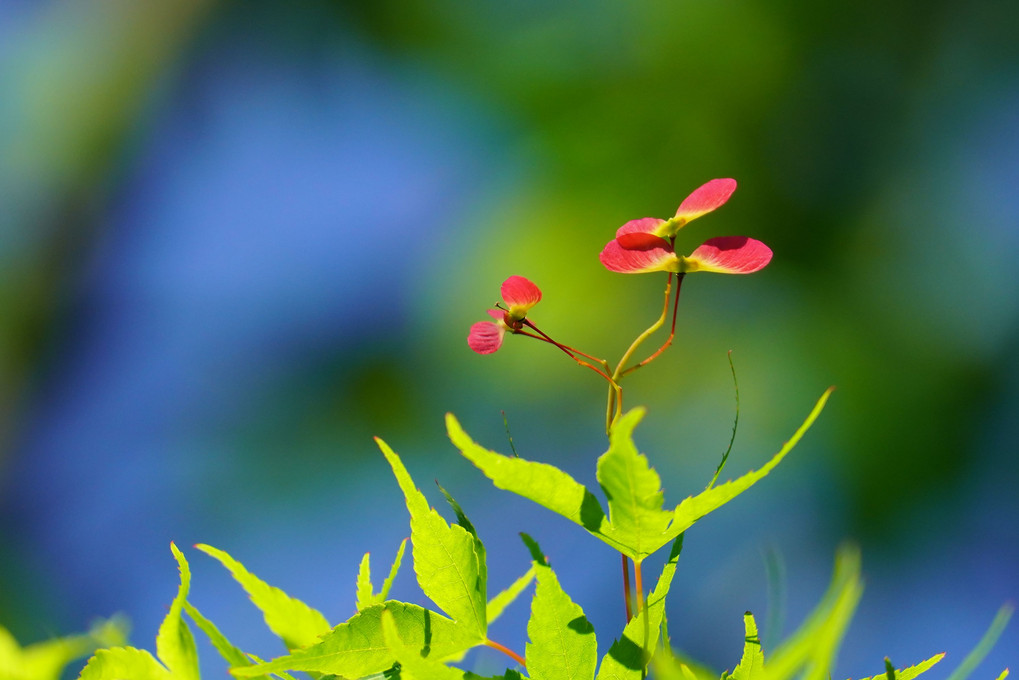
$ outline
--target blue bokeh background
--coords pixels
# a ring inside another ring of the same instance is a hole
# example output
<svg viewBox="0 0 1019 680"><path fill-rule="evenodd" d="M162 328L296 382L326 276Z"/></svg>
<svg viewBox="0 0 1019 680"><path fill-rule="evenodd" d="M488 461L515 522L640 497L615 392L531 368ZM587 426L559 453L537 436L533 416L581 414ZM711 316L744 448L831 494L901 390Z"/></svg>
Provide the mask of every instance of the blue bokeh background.
<svg viewBox="0 0 1019 680"><path fill-rule="evenodd" d="M789 436L827 385L839 387L818 425L775 475L689 532L669 613L674 644L721 671L739 660L743 611L768 612L767 556L779 556L786 578L785 632L796 626L824 591L836 546L847 538L861 544L868 588L839 659L841 678L881 674L886 654L900 667L946 650L950 669L974 646L1000 605L1019 596L1019 276L1019 6L996 2L667 2L465 3L446 0L281 3L162 0L140 3L0 1L0 622L25 643L83 629L91 618L123 611L134 621L133 644L149 648L177 584L169 544L213 543L338 623L353 613L354 577L365 550L382 570L409 529L397 488L371 436L386 438L436 505L435 478L458 499L489 546L491 588L502 588L528 567L520 530L536 537L607 645L621 624L617 556L570 524L493 488L445 439L442 414L453 411L477 441L506 452L504 410L520 455L555 463L593 486L595 458L603 451L604 384L545 346L513 338L493 357L471 354L463 339L511 273L534 279L546 296L532 317L558 339L614 360L658 312L661 280L610 274L596 262L599 249L628 218L671 215L686 193L712 177L735 177L741 185L725 208L689 227L690 248L709 236L746 233L775 249L773 264L753 277L696 276L686 280L675 349L629 381L627 403L649 406L636 440L662 474L667 500L675 502L704 486L729 438L734 404L726 351L733 348L743 412L728 475L759 466ZM213 560L186 548L195 574L193 602L237 644L265 658L281 652L242 592ZM986 679L1019 659L1019 625L1013 623L978 675ZM493 637L521 650L527 607L521 602L493 627ZM395 596L421 601L409 568L396 583ZM482 650L470 662L489 672L504 660ZM201 662L210 678L224 667L206 645Z"/></svg>

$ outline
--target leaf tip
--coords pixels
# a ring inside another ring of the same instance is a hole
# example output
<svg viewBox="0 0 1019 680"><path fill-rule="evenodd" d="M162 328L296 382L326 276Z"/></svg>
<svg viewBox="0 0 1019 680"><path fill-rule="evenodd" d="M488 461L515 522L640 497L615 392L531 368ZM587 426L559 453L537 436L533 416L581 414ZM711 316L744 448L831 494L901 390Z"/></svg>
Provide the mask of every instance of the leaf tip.
<svg viewBox="0 0 1019 680"><path fill-rule="evenodd" d="M530 553L533 561L542 566L549 566L545 556L542 552L538 543L530 536L524 532L520 532L521 539L522 539Z"/></svg>

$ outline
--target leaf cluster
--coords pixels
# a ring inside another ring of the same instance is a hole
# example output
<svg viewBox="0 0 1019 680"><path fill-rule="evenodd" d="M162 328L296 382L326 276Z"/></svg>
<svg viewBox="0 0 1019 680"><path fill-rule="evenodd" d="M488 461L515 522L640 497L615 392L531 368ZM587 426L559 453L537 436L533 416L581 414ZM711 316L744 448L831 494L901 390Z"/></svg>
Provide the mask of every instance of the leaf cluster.
<svg viewBox="0 0 1019 680"><path fill-rule="evenodd" d="M483 645L506 653L513 662L494 680L643 680L650 673L662 680L713 680L718 677L672 651L667 633L666 605L687 529L752 486L783 460L820 414L831 392L823 394L797 431L763 467L717 486L713 479L702 492L667 510L658 474L634 445L632 433L644 413L639 408L621 416L612 431L608 451L597 460L597 478L607 503L607 513L595 494L552 465L502 455L475 444L452 415L447 416L448 433L455 446L499 488L515 492L570 520L635 562L635 571L646 557L668 544L671 552L649 593L637 592L637 610L600 658L597 636L582 607L567 594L540 546L528 536L522 536L531 558L531 570L490 598L485 545L455 498L440 488L456 519L448 522L418 489L399 456L382 440L376 440L395 477L410 516L411 561L417 582L432 608L388 598L403 561L407 540L401 543L380 589L374 587L369 554L361 560L355 584L356 613L345 621L332 625L321 612L261 580L225 551L202 544L195 548L220 562L244 590L288 652L267 661L237 648L188 600L191 577L187 557L171 543L181 582L157 635L155 654L111 640L90 658L79 680L199 680L198 656L188 620L207 636L236 678L289 680L298 672L323 680L486 680L459 666L469 650ZM746 613L742 659L720 680L827 680L862 591L859 552L849 546L839 551L831 584L818 606L797 631L765 657L753 615ZM523 657L489 638L488 626L534 582ZM886 661L887 680L912 680L942 659L940 654L912 667L897 670ZM992 644L1008 616L1004 611L978 650ZM0 665L0 680L57 677L9 673ZM14 657L0 634L0 664Z"/></svg>

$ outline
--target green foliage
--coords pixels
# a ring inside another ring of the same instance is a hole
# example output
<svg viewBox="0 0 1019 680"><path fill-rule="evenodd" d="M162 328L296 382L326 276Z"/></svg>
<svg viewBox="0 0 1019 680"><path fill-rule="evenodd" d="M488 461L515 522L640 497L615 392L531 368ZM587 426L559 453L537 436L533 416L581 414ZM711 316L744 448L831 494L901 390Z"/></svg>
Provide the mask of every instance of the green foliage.
<svg viewBox="0 0 1019 680"><path fill-rule="evenodd" d="M406 500L411 517L411 539L414 568L421 590L442 610L482 642L487 629L486 606L486 569L484 561L484 550L475 532L461 512L457 513L467 528L461 525L449 525L428 503L424 496L416 487L399 458L385 442L377 438L377 443L391 466Z"/></svg>
<svg viewBox="0 0 1019 680"><path fill-rule="evenodd" d="M548 564L537 543L527 535L521 535L531 553L537 582L527 629L529 640L525 654L529 673L534 680L589 680L594 677L597 660L597 645L594 629L584 615L583 611L562 589L557 577Z"/></svg>
<svg viewBox="0 0 1019 680"><path fill-rule="evenodd" d="M134 680L173 680L173 675L147 651L129 647L115 647L117 648L99 650L90 660L79 677L79 680L120 680L127 678Z"/></svg>
<svg viewBox="0 0 1019 680"><path fill-rule="evenodd" d="M942 653L934 656L916 665L897 670L894 668L889 659L885 658L886 669L885 673L862 679L860 680L912 680L928 670L942 660L946 656Z"/></svg>
<svg viewBox="0 0 1019 680"><path fill-rule="evenodd" d="M827 680L831 673L839 646L860 598L863 587L860 575L860 557L858 549L847 545L840 548L837 552L832 580L821 601L800 628L775 650L768 665L768 680L785 680L794 676L808 680Z"/></svg>
<svg viewBox="0 0 1019 680"><path fill-rule="evenodd" d="M182 616L190 586L190 569L183 555L172 542L171 550L178 564L180 583L177 594L171 603L169 610L158 631L156 641L157 658L147 651L123 646L100 650L90 659L80 676L80 680L165 680L196 680L200 677L196 647L192 634Z"/></svg>
<svg viewBox="0 0 1019 680"><path fill-rule="evenodd" d="M576 523L621 553L626 576L632 559L636 586L635 607L626 595L627 611L635 611L600 661L596 633L580 605L567 594L535 540L522 535L532 557L529 571L488 601L487 551L476 529L451 494L439 487L457 520L451 524L429 504L397 454L382 439L375 440L393 472L410 516L411 559L419 589L442 613L411 603L388 599L408 542L403 540L380 591L373 588L370 554L360 561L356 582L356 615L334 626L317 610L259 579L226 552L206 545L195 546L225 566L261 612L268 628L280 637L290 652L266 662L238 648L188 600L191 576L186 557L171 543L180 573L180 585L156 638L156 654L123 645L122 635L107 636L110 648L98 650L81 673L80 680L199 680L197 651L184 612L205 632L236 678L293 680L292 672L304 672L319 680L487 680L455 666L470 649L483 645L507 654L515 665L493 680L646 680L650 668L659 680L715 680L719 675L674 655L666 629L666 606L687 529L764 478L785 458L819 416L831 393L831 388L820 397L801 426L764 466L723 484L716 484L733 442L704 490L667 510L660 477L635 444L632 433L645 414L639 407L611 421L608 450L597 460L596 477L607 503L607 514L594 494L555 466L497 454L474 443L451 414L445 419L452 443L499 488L520 494ZM753 614L745 613L742 657L731 673L722 673L722 680L829 680L844 636L862 593L859 552L853 547L839 549L831 582L817 607L797 630L766 657ZM23 650L0 628L0 680L54 680L71 655L86 653L100 637L70 643L71 638ZM532 582L536 581L528 622L525 658L488 637L488 627ZM1012 611L1006 607L950 680L964 680L1000 634ZM644 597L642 564L644 559L670 542L673 546L653 590ZM886 660L885 680L913 680L942 660L940 655L898 671Z"/></svg>
<svg viewBox="0 0 1019 680"><path fill-rule="evenodd" d="M664 499L659 475L650 466L646 457L638 452L632 438L632 431L645 414L644 409L633 409L620 419L611 431L609 450L597 460L597 479L607 499L609 511L609 525L617 541L626 544L629 548L627 555L634 559L652 552L662 546L661 536L665 534L672 520L672 513L663 509Z"/></svg>
<svg viewBox="0 0 1019 680"><path fill-rule="evenodd" d="M389 669L398 659L384 639L381 620L383 612L389 612L399 633L402 647L414 646L422 657L441 659L457 654L484 641L466 627L436 613L410 603L390 601L364 609L346 622L338 625L313 645L268 662L234 670L234 676L249 677L283 671L310 671L333 674L351 678L359 678Z"/></svg>
<svg viewBox="0 0 1019 680"><path fill-rule="evenodd" d="M645 605L637 615L627 623L620 638L613 643L603 660L597 678L599 680L639 680L654 653L665 612L666 597L671 586L676 570L683 543L683 538L681 534L674 542L668 560L664 566L655 588L646 599Z"/></svg>
<svg viewBox="0 0 1019 680"><path fill-rule="evenodd" d="M171 550L178 563L180 574L180 583L177 596L172 601L168 615L164 619L159 629L156 640L157 655L177 680L197 680L199 676L197 652L194 639L187 624L182 617L184 605L190 588L190 570L186 560L175 544L171 543Z"/></svg>
<svg viewBox="0 0 1019 680"><path fill-rule="evenodd" d="M207 636L214 647L227 662L230 669L247 667L253 664L250 659L239 649L232 644L219 630L214 624L205 617L189 602L184 602L184 608L188 615ZM267 676L258 676L257 680L269 680Z"/></svg>
<svg viewBox="0 0 1019 680"><path fill-rule="evenodd" d="M764 666L764 657L760 638L754 618L750 612L746 612L744 616L745 636L743 655L738 666L734 669L733 673L726 677L732 680L757 680L765 677Z"/></svg>
<svg viewBox="0 0 1019 680"><path fill-rule="evenodd" d="M396 661L400 666L400 680L462 680L465 675L464 671L447 666L443 663L430 658L421 656L417 644L407 644L403 638L391 612L383 610L381 614L382 637L385 644L392 651Z"/></svg>
<svg viewBox="0 0 1019 680"><path fill-rule="evenodd" d="M181 582L156 639L157 655L133 647L117 646L123 636L117 626L94 629L89 645L101 640L114 645L96 652L79 677L84 680L199 680L197 654L184 612L203 630L237 678L292 680L291 672L305 672L324 680L487 680L453 666L471 648L485 644L524 661L487 637L487 626L535 580L536 584L527 627L526 676L535 680L644 680L650 667L658 680L713 680L719 676L675 656L669 648L661 654L667 597L676 573L685 534L677 532L750 487L777 465L816 419L831 391L825 393L797 432L763 468L684 500L672 511L665 511L659 476L633 444L632 433L643 414L638 408L618 419L607 451L598 461L597 478L608 500L608 517L590 492L554 467L488 452L470 441L452 416L447 417L452 441L499 486L517 491L574 520L605 541L627 549L637 568L667 535L673 537L672 549L652 592L636 596L640 606L599 662L596 633L581 608L564 590L536 542L524 535L533 562L530 570L487 603L486 549L476 530L454 498L440 487L458 520L450 525L427 501L394 451L379 439L379 447L391 467L410 513L413 568L422 591L449 617L412 603L385 599L402 562L406 541L402 542L381 591L373 591L369 555L361 561L357 581L357 614L332 628L320 612L259 579L226 552L204 545L196 546L223 564L251 597L270 629L283 639L291 653L266 662L237 648L187 600L191 576L186 557L171 543ZM858 550L843 546L837 553L832 581L818 605L798 630L766 657L753 615L746 612L742 659L722 680L827 680L862 591ZM1012 612L1006 606L951 680L963 680L998 636ZM887 662L886 680L913 680L936 664L943 654L898 671ZM56 680L56 675L26 673L24 662L20 671L0 666L2 680ZM0 660L11 668L21 649L0 629ZM498 679L524 680L522 673L511 667ZM65 639L35 650L71 649Z"/></svg>
<svg viewBox="0 0 1019 680"><path fill-rule="evenodd" d="M974 648L960 664L958 668L949 676L949 680L966 680L987 654L997 641L1014 612L1014 605L1007 603L1000 608L988 629ZM1008 675L1007 667L999 677L999 680Z"/></svg>
<svg viewBox="0 0 1019 680"><path fill-rule="evenodd" d="M499 593L489 601L486 610L489 623L493 622L500 617L503 612L523 591L534 580L535 572L533 565L527 572L520 577L506 589Z"/></svg>
<svg viewBox="0 0 1019 680"><path fill-rule="evenodd" d="M730 501L762 479L783 460L819 416L831 393L830 388L820 398L804 422L783 446L760 470L750 472L733 481L710 488L681 502L672 512L663 510L664 501L658 476L632 442L632 431L643 416L643 409L633 409L618 420L612 430L609 450L599 458L597 469L599 482L608 500L610 512L608 518L594 494L566 473L551 465L503 455L479 446L466 433L452 414L447 414L446 420L449 437L465 457L477 466L499 488L519 494L571 520L634 561L639 562L674 539L701 518Z"/></svg>
<svg viewBox="0 0 1019 680"><path fill-rule="evenodd" d="M388 599L388 594L401 565L406 545L406 538L401 543L389 573L383 584L382 589L376 593L373 589L370 571L370 554L366 552L360 565L357 581L356 609L359 611L372 605L381 603Z"/></svg>
<svg viewBox="0 0 1019 680"><path fill-rule="evenodd" d="M196 548L218 560L231 574L247 593L256 607L262 611L266 624L270 630L282 639L288 649L296 649L315 642L320 635L330 630L331 626L322 614L299 600L291 597L280 589L269 585L251 573L239 562L224 551L200 543Z"/></svg>
<svg viewBox="0 0 1019 680"><path fill-rule="evenodd" d="M0 680L57 680L65 668L74 660L85 656L102 647L123 645L126 639L128 625L122 617L115 617L110 619L97 621L86 634L54 638L22 647L5 627L0 626Z"/></svg>

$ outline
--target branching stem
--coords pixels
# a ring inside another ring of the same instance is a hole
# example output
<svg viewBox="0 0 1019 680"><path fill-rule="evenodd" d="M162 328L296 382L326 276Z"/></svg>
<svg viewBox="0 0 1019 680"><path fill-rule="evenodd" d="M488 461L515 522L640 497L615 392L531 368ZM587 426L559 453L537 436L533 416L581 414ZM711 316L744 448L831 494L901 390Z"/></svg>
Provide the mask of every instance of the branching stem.
<svg viewBox="0 0 1019 680"><path fill-rule="evenodd" d="M673 318L671 326L670 334L662 346L651 355L639 363L623 371L619 376L620 378L642 367L655 359L671 345L674 339L678 309L678 304L681 291L681 286L685 273L679 273L676 277L676 288L672 314Z"/></svg>
<svg viewBox="0 0 1019 680"><path fill-rule="evenodd" d="M611 377L617 389L609 391L607 402L606 417L606 432L611 431L611 427L615 420L622 413L622 391L618 384L619 379L623 376L626 364L633 354L648 337L661 328L668 316L668 305L671 292L672 276L671 271L668 276L664 292L664 299L662 312L659 318L636 338L623 355Z"/></svg>

